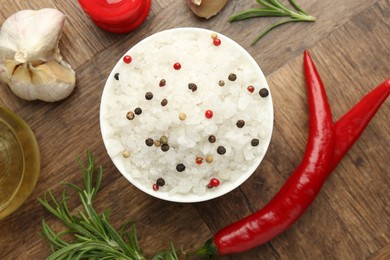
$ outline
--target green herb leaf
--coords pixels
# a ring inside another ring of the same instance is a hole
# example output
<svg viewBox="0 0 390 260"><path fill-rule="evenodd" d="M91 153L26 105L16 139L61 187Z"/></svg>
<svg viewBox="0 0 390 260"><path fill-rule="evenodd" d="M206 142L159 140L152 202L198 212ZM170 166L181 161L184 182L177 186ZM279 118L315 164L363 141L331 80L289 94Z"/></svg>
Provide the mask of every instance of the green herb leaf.
<svg viewBox="0 0 390 260"><path fill-rule="evenodd" d="M262 31L260 35L256 37L252 44L253 45L257 42L269 32L275 28L287 23L296 22L315 22L316 18L308 14L293 0L289 0L289 2L294 9L295 10L291 10L279 0L256 0L256 2L262 7L258 8L252 8L238 13L234 15L229 18L229 22L234 22L247 19L265 17L287 17L291 18L274 24Z"/></svg>
<svg viewBox="0 0 390 260"><path fill-rule="evenodd" d="M83 164L79 158L78 161L83 177L83 181L84 187L79 187L73 184L67 183L65 185L78 193L82 206L82 210L77 210L76 214L72 214L68 207L67 202L69 197L65 188L60 201L55 198L51 191L47 191L42 198L37 199L46 209L63 223L66 229L57 233L51 229L49 225L42 219L42 235L49 243L53 252L46 260L77 259L84 259L115 260L119 259L130 260L145 260L138 243L135 224L127 225L122 228L119 233L110 223L110 210L108 209L99 215L95 210L93 206L93 202L99 190L102 181L103 173L102 166L95 172L94 161L94 157L87 150L87 165ZM171 248L164 251L164 257L156 259L168 259L177 260L178 257L172 243Z"/></svg>

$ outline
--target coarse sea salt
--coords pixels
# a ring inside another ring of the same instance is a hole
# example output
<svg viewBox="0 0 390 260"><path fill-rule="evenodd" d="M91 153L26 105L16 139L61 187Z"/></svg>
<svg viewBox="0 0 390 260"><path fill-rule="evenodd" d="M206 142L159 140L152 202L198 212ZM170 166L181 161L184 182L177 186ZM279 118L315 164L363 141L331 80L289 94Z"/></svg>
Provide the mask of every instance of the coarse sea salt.
<svg viewBox="0 0 390 260"><path fill-rule="evenodd" d="M131 63L125 63L122 58L113 69L106 83L102 97L100 115L102 135L108 153L119 170L127 179L140 189L156 197L171 201L188 202L203 201L220 196L240 185L255 171L263 158L270 142L273 125L273 110L271 94L263 98L259 94L259 90L265 88L270 93L265 77L252 57L239 45L224 35L217 34L222 43L218 47L213 44L212 31L195 28L178 28L157 33L138 43L125 54L132 57ZM134 112L135 108L142 108L142 113L129 120L125 115L130 111ZM167 137L169 150L164 152L159 139L163 136ZM159 178L164 178L165 184L154 191L153 186ZM217 187L208 187L212 178L218 179L221 184ZM159 142L147 147L145 140L149 138ZM216 151L220 145L227 151L222 155ZM243 120L246 124L241 128L237 127L237 120ZM186 170L179 172L176 168L178 164L183 164ZM211 134L216 137L215 143L210 143L208 139ZM210 119L205 116L207 109L214 113ZM250 145L253 139L258 139L260 143L256 146ZM144 97L147 92L151 92L153 97L148 99ZM196 91L189 88L190 82L196 85ZM247 90L249 85L255 87L253 93ZM160 105L163 99L169 100L165 106ZM180 69L175 68L175 63L180 63ZM212 159L210 163L205 160L207 156ZM165 85L161 86L160 81L165 79Z"/></svg>

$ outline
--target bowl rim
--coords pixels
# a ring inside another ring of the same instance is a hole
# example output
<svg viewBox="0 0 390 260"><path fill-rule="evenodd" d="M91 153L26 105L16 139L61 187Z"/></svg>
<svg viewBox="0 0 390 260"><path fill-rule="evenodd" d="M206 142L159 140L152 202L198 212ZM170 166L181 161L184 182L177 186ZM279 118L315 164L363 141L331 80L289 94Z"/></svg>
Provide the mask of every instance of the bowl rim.
<svg viewBox="0 0 390 260"><path fill-rule="evenodd" d="M150 35L137 43L128 50L120 57L110 73L104 87L101 98L99 115L101 134L106 151L114 165L121 174L124 177L137 188L150 196L167 201L183 203L193 203L206 201L220 197L234 190L241 185L252 176L263 160L269 148L273 133L274 123L274 109L272 95L266 78L260 67L254 58L239 44L224 34L208 29L193 27L179 27L164 30ZM196 194L184 194L180 193L174 194L170 194L167 192L157 192L144 186L136 179L131 177L131 174L125 174L126 170L110 155L107 141L105 136L106 134L105 120L103 116L105 109L104 105L108 89L113 81L116 70L122 64L122 60L125 55L130 55L132 50L137 46L142 44L145 42L150 41L154 38L166 33L179 32L182 31L198 31L209 34L213 33L217 33L219 38L220 38L224 41L228 41L244 55L253 66L257 70L261 84L269 90L269 119L271 123L269 127L270 132L267 139L263 141L264 148L264 152L248 169L245 173L231 183L228 187L215 189L213 192L208 192L207 195L200 196Z"/></svg>

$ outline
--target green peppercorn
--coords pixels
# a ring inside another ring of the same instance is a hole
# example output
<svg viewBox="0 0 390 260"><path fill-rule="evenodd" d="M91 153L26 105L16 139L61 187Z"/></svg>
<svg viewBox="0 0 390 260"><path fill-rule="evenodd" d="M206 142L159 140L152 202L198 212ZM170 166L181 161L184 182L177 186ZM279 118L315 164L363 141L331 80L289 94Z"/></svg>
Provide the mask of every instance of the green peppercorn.
<svg viewBox="0 0 390 260"><path fill-rule="evenodd" d="M236 124L237 127L239 128L243 128L245 124L245 121L243 120L238 120Z"/></svg>
<svg viewBox="0 0 390 260"><path fill-rule="evenodd" d="M146 92L145 97L147 100L151 100L153 97L153 93L151 92Z"/></svg>
<svg viewBox="0 0 390 260"><path fill-rule="evenodd" d="M237 78L236 74L232 73L230 75L229 73L228 79L231 81L235 81Z"/></svg>
<svg viewBox="0 0 390 260"><path fill-rule="evenodd" d="M161 149L163 152L167 152L170 148L171 147L167 144L162 144L161 147Z"/></svg>
<svg viewBox="0 0 390 260"><path fill-rule="evenodd" d="M164 98L161 102L161 106L166 106L168 104L168 100Z"/></svg>
<svg viewBox="0 0 390 260"><path fill-rule="evenodd" d="M131 111L130 111L126 114L126 118L129 120L133 120L135 118L135 114Z"/></svg>
<svg viewBox="0 0 390 260"><path fill-rule="evenodd" d="M163 178L159 178L156 180L156 184L160 187L164 186L165 184L165 180Z"/></svg>
<svg viewBox="0 0 390 260"><path fill-rule="evenodd" d="M195 92L197 89L197 85L193 83L189 83L188 86L189 89L193 91L191 92Z"/></svg>
<svg viewBox="0 0 390 260"><path fill-rule="evenodd" d="M159 86L162 87L166 85L166 80L165 79L161 79L159 83Z"/></svg>
<svg viewBox="0 0 390 260"><path fill-rule="evenodd" d="M216 141L216 137L214 135L210 135L208 139L210 143L215 143Z"/></svg>
<svg viewBox="0 0 390 260"><path fill-rule="evenodd" d="M176 166L176 170L179 172L183 172L185 169L186 168L184 164L181 163Z"/></svg>
<svg viewBox="0 0 390 260"><path fill-rule="evenodd" d="M168 137L164 135L160 137L160 140L161 144L167 144L168 142Z"/></svg>
<svg viewBox="0 0 390 260"><path fill-rule="evenodd" d="M142 114L142 109L139 107L137 107L134 111L135 114L138 115Z"/></svg>
<svg viewBox="0 0 390 260"><path fill-rule="evenodd" d="M225 154L226 152L226 148L222 146L219 146L217 149L217 153L221 155Z"/></svg>
<svg viewBox="0 0 390 260"><path fill-rule="evenodd" d="M222 87L226 84L225 83L223 80L219 80L218 85Z"/></svg>
<svg viewBox="0 0 390 260"><path fill-rule="evenodd" d="M268 96L269 95L269 91L265 88L261 88L263 89L260 89L259 94L262 98L263 96L263 98Z"/></svg>
<svg viewBox="0 0 390 260"><path fill-rule="evenodd" d="M255 138L256 139L252 139L251 144L253 146L258 146L259 144L259 139Z"/></svg>
<svg viewBox="0 0 390 260"><path fill-rule="evenodd" d="M145 141L146 145L150 147L151 146L155 143L154 142L152 138L147 138Z"/></svg>
<svg viewBox="0 0 390 260"><path fill-rule="evenodd" d="M114 78L117 80L119 80L119 76L120 74L119 73L115 73Z"/></svg>

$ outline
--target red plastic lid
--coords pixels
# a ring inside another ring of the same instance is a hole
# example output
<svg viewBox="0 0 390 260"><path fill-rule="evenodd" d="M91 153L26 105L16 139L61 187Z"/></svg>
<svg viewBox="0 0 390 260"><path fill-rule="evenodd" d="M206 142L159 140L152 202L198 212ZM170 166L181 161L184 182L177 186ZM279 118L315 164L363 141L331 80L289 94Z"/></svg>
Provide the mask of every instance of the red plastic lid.
<svg viewBox="0 0 390 260"><path fill-rule="evenodd" d="M133 30L142 24L147 19L151 4L151 0L78 0L83 10L89 15L96 25L107 31L117 33L124 33Z"/></svg>

